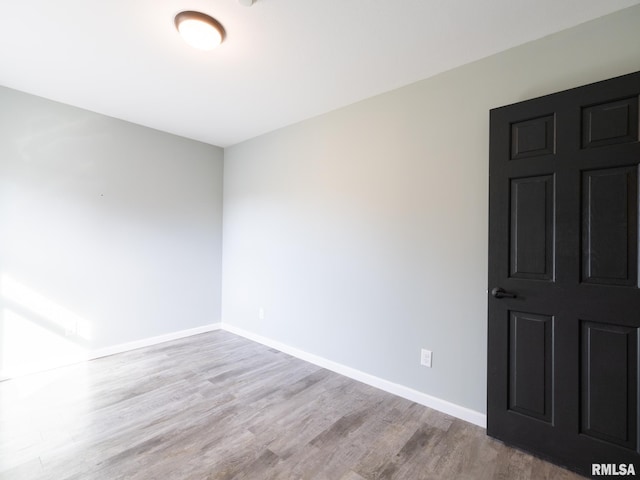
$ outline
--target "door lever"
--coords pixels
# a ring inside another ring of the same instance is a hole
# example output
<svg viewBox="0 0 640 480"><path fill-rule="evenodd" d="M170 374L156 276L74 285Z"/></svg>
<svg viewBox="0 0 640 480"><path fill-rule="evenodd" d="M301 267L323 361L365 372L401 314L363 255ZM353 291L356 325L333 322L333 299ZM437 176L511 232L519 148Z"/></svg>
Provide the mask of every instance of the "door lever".
<svg viewBox="0 0 640 480"><path fill-rule="evenodd" d="M505 298L516 298L517 294L512 292L508 292L503 289L504 288L498 287L494 287L491 291L492 296L498 299Z"/></svg>

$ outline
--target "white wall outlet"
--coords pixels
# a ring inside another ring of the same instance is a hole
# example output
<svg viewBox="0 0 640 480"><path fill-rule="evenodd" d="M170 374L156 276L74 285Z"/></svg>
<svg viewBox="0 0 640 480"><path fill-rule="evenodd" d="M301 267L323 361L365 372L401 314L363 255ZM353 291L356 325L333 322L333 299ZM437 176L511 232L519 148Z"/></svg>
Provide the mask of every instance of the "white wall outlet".
<svg viewBox="0 0 640 480"><path fill-rule="evenodd" d="M260 307L258 311L258 316L259 320L264 320L265 316L265 312L263 307Z"/></svg>
<svg viewBox="0 0 640 480"><path fill-rule="evenodd" d="M432 366L432 351L425 349L421 349L421 365L431 368Z"/></svg>

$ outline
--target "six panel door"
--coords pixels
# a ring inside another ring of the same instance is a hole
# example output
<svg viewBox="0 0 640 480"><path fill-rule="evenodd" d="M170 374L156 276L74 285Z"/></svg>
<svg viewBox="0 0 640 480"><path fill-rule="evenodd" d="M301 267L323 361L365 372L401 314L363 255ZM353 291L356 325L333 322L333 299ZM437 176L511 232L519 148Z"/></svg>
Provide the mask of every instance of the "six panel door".
<svg viewBox="0 0 640 480"><path fill-rule="evenodd" d="M634 463L636 473L640 471L638 415L638 344L640 332L640 294L638 279L638 168L640 162L639 119L640 72L492 110L490 136L488 371L488 434L585 474L591 474L591 463Z"/></svg>

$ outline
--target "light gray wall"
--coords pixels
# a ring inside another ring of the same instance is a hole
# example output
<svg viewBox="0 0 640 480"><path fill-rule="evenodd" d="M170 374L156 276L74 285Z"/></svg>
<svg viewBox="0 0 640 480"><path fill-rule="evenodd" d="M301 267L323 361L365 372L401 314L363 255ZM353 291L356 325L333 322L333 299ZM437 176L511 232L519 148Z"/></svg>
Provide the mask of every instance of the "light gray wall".
<svg viewBox="0 0 640 480"><path fill-rule="evenodd" d="M221 290L221 250L223 149L110 118L5 88L0 88L0 343L0 370L29 369L55 365L77 346L87 351L220 322Z"/></svg>
<svg viewBox="0 0 640 480"><path fill-rule="evenodd" d="M488 153L489 109L640 69L640 7L635 7L502 53L409 86L225 149L223 249L223 322L480 412L485 412ZM433 369L419 366L420 347L433 349ZM259 320L258 309L264 308L264 320Z"/></svg>

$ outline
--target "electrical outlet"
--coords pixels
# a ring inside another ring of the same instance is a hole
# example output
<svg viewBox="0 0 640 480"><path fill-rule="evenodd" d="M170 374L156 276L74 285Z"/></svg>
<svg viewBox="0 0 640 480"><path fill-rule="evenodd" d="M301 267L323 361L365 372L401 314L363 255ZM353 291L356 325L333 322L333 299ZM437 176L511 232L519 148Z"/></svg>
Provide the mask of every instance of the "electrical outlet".
<svg viewBox="0 0 640 480"><path fill-rule="evenodd" d="M265 316L265 312L263 307L260 307L258 311L258 316L259 320L264 320Z"/></svg>
<svg viewBox="0 0 640 480"><path fill-rule="evenodd" d="M432 366L432 351L425 349L421 349L421 365L431 368Z"/></svg>

